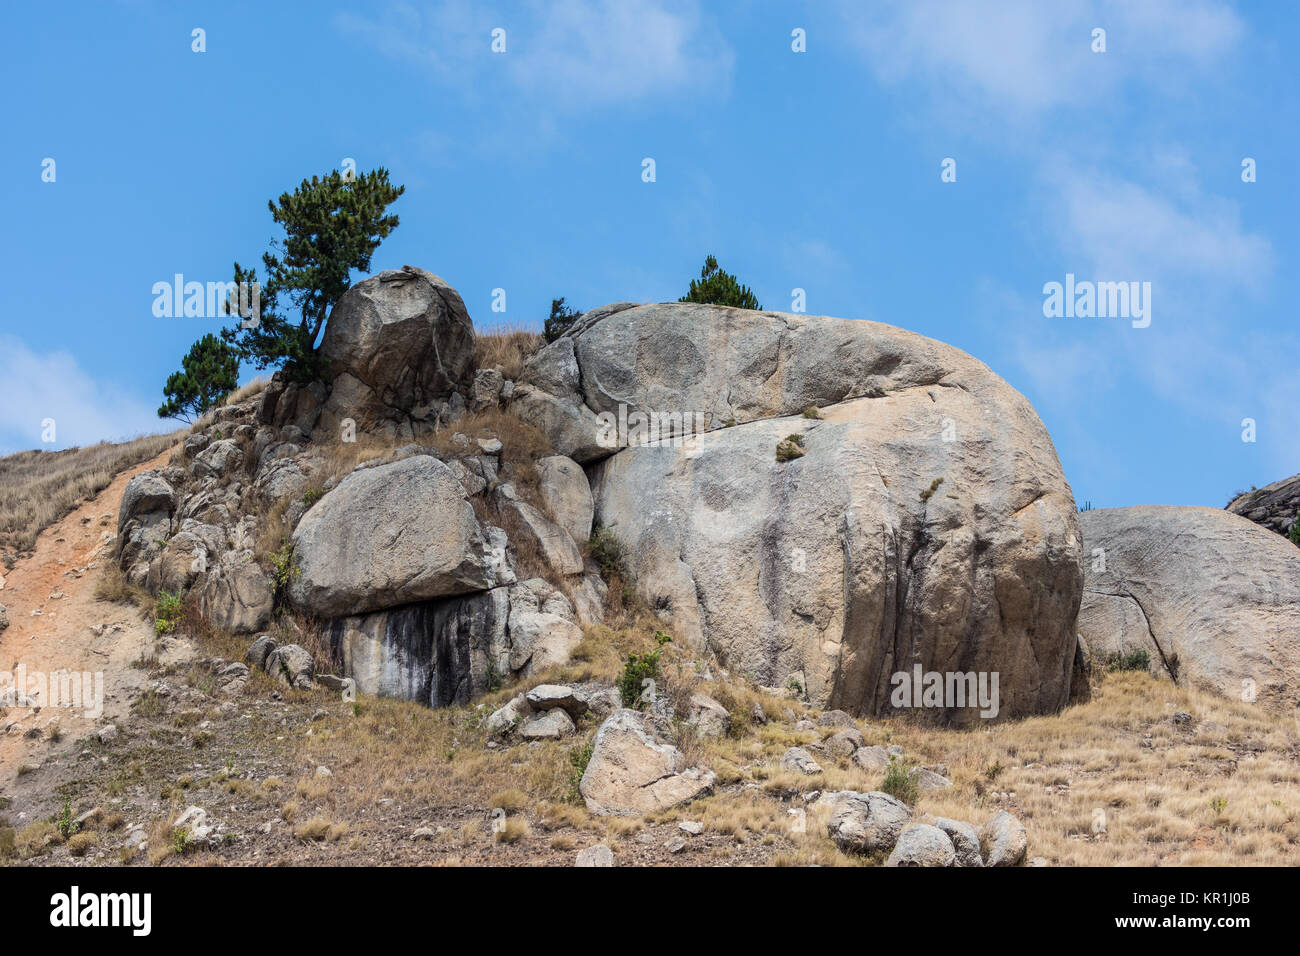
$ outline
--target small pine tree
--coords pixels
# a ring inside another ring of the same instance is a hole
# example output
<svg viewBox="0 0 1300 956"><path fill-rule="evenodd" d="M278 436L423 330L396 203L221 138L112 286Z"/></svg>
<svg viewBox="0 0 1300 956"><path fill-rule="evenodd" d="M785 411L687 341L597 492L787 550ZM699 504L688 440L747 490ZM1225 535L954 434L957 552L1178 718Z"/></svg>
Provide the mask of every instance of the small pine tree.
<svg viewBox="0 0 1300 956"><path fill-rule="evenodd" d="M729 306L746 309L758 310L762 308L753 292L746 286L740 284L734 275L721 270L714 255L707 255L699 280L692 280L687 295L682 297L677 301Z"/></svg>
<svg viewBox="0 0 1300 956"><path fill-rule="evenodd" d="M387 214L387 207L403 194L404 187L390 184L388 170L383 169L344 178L338 171L303 181L295 190L267 203L274 222L283 226L286 237L262 257L267 279L260 284L260 310L258 323L223 330L222 337L238 348L240 356L262 369L282 365L290 378L302 382L319 377L323 369L316 342L332 308L349 288L352 271L368 272L374 250L399 224L399 216ZM250 284L257 281L256 269L245 269L234 263L234 282ZM298 312L297 316L277 312L282 294Z"/></svg>
<svg viewBox="0 0 1300 956"><path fill-rule="evenodd" d="M544 338L548 343L553 342L561 336L582 314L580 310L570 308L565 305L565 297L552 300L550 317L544 323Z"/></svg>
<svg viewBox="0 0 1300 956"><path fill-rule="evenodd" d="M182 370L172 373L164 387L164 402L157 411L160 418L171 418L190 423L223 401L236 389L238 384L239 360L237 350L215 335L207 334L193 345L182 361Z"/></svg>
<svg viewBox="0 0 1300 956"><path fill-rule="evenodd" d="M1289 529L1288 537L1292 543L1300 547L1300 515L1298 515L1291 525Z"/></svg>

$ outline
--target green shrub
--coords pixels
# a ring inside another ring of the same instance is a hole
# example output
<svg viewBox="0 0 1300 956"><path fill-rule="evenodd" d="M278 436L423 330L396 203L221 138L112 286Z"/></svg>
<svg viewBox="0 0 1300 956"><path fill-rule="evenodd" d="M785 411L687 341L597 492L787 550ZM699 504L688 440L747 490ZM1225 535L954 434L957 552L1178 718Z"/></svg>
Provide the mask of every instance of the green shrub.
<svg viewBox="0 0 1300 956"><path fill-rule="evenodd" d="M588 552L599 568L602 576L607 582L614 576L627 577L626 566L626 549L611 529L601 526L595 526L589 540Z"/></svg>
<svg viewBox="0 0 1300 956"><path fill-rule="evenodd" d="M912 767L891 756L889 767L880 788L882 792L889 794L909 806L915 805L919 795L919 789L915 780L911 775Z"/></svg>
<svg viewBox="0 0 1300 956"><path fill-rule="evenodd" d="M1300 546L1300 515L1298 515L1289 528L1288 536L1290 541L1295 545Z"/></svg>
<svg viewBox="0 0 1300 956"><path fill-rule="evenodd" d="M291 582L301 575L301 570L297 564L293 543L284 537L281 547L270 555L271 569L271 575L277 600L283 599Z"/></svg>
<svg viewBox="0 0 1300 956"><path fill-rule="evenodd" d="M156 598L155 609L155 631L157 635L171 634L175 631L182 607L180 596L167 591L161 591Z"/></svg>
<svg viewBox="0 0 1300 956"><path fill-rule="evenodd" d="M623 704L627 707L636 707L643 702L643 681L647 679L655 680L659 677L660 651L656 650L641 655L633 654L629 655L618 685Z"/></svg>
<svg viewBox="0 0 1300 956"><path fill-rule="evenodd" d="M803 411L802 416L806 419L822 420L823 416L820 409L815 406L810 406Z"/></svg>
<svg viewBox="0 0 1300 956"><path fill-rule="evenodd" d="M802 434L796 433L788 436L780 441L777 446L775 456L777 462L786 462L803 456L805 452Z"/></svg>
<svg viewBox="0 0 1300 956"><path fill-rule="evenodd" d="M574 803L581 803L580 782L590 761L594 748L594 740L589 740L584 744L570 749L568 755L571 766L567 799Z"/></svg>
<svg viewBox="0 0 1300 956"><path fill-rule="evenodd" d="M1109 655L1105 662L1108 671L1148 671L1150 667L1150 659L1149 654L1144 648L1137 648L1126 654L1116 652Z"/></svg>

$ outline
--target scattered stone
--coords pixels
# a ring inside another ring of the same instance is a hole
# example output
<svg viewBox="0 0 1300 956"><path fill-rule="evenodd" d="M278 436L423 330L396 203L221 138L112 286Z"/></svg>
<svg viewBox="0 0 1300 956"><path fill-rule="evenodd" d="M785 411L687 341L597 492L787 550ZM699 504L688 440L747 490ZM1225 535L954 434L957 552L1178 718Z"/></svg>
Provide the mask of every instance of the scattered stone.
<svg viewBox="0 0 1300 956"><path fill-rule="evenodd" d="M108 724L98 730L97 735L101 744L107 744L115 740L119 737L119 728L114 724Z"/></svg>
<svg viewBox="0 0 1300 956"><path fill-rule="evenodd" d="M823 746L831 753L838 757L845 758L851 757L860 749L866 748L865 740L861 732L855 728L838 731L823 742Z"/></svg>
<svg viewBox="0 0 1300 956"><path fill-rule="evenodd" d="M489 716L486 722L486 729L491 734L499 735L506 734L522 721L528 712L528 707L524 694L519 694Z"/></svg>
<svg viewBox="0 0 1300 956"><path fill-rule="evenodd" d="M983 867L984 863L981 855L979 836L973 827L966 823L942 817L933 820L933 824L945 833L951 842L955 853L955 865L959 867Z"/></svg>
<svg viewBox="0 0 1300 956"><path fill-rule="evenodd" d="M1027 832L1024 826L1012 815L1006 811L999 811L985 823L980 832L980 843L987 866L1016 866L1024 859L1027 848Z"/></svg>
<svg viewBox="0 0 1300 956"><path fill-rule="evenodd" d="M682 852L685 848L687 844L686 840L681 837L673 837L666 842L664 846L669 853L676 854Z"/></svg>
<svg viewBox="0 0 1300 956"><path fill-rule="evenodd" d="M691 695L688 706L688 722L694 726L697 734L705 738L726 737L731 725L731 716L723 705L706 694L697 692Z"/></svg>
<svg viewBox="0 0 1300 956"><path fill-rule="evenodd" d="M436 838L437 832L434 828L425 826L416 828L412 833L412 839L417 841L424 840L431 840Z"/></svg>
<svg viewBox="0 0 1300 956"><path fill-rule="evenodd" d="M297 644L288 644L278 647L268 655L265 665L266 672L284 684L300 689L311 689L314 672L314 661L310 653Z"/></svg>
<svg viewBox="0 0 1300 956"><path fill-rule="evenodd" d="M878 745L874 745L859 748L852 756L852 763L860 768L873 772L887 770L890 763L890 755L886 750Z"/></svg>
<svg viewBox="0 0 1300 956"><path fill-rule="evenodd" d="M935 826L924 824L915 824L903 830L885 865L891 867L949 867L955 864L955 852L952 842L943 830Z"/></svg>
<svg viewBox="0 0 1300 956"><path fill-rule="evenodd" d="M526 718L519 727L519 736L525 739L558 739L571 735L576 729L573 721L564 709L558 707Z"/></svg>
<svg viewBox="0 0 1300 956"><path fill-rule="evenodd" d="M909 772L909 776L923 793L951 788L953 785L951 780L929 769L922 767L916 767Z"/></svg>
<svg viewBox="0 0 1300 956"><path fill-rule="evenodd" d="M702 822L694 821L684 821L679 824L679 829L688 834L694 836L700 835L703 830L703 826Z"/></svg>
<svg viewBox="0 0 1300 956"><path fill-rule="evenodd" d="M828 824L828 834L843 851L866 853L893 849L903 828L911 819L911 810L898 799L882 792L874 791L868 793L842 792L834 795L833 812Z"/></svg>
<svg viewBox="0 0 1300 956"><path fill-rule="evenodd" d="M278 646L278 642L268 635L264 634L258 637L251 643L245 656L245 660L254 666L264 667L267 659Z"/></svg>
<svg viewBox="0 0 1300 956"><path fill-rule="evenodd" d="M835 727L849 729L856 729L857 725L855 720L848 714L841 710L829 710L822 713L817 720L818 726L825 728Z"/></svg>
<svg viewBox="0 0 1300 956"><path fill-rule="evenodd" d="M609 847L602 844L587 848L579 852L576 859L575 866L580 867L613 867L613 854Z"/></svg>
<svg viewBox="0 0 1300 956"><path fill-rule="evenodd" d="M543 684L535 687L526 694L526 700L533 710L540 711L562 708L574 720L581 718L589 708L588 700L584 695L572 688L564 685Z"/></svg>
<svg viewBox="0 0 1300 956"><path fill-rule="evenodd" d="M788 750L781 759L781 764L782 769L809 775L822 773L823 769L806 749L798 747L793 747Z"/></svg>
<svg viewBox="0 0 1300 956"><path fill-rule="evenodd" d="M711 771L699 768L686 768L683 754L670 744L658 742L653 736L645 714L621 708L602 724L596 735L591 758L581 780L579 789L590 812L597 815L639 815L676 806L712 792L716 777Z"/></svg>

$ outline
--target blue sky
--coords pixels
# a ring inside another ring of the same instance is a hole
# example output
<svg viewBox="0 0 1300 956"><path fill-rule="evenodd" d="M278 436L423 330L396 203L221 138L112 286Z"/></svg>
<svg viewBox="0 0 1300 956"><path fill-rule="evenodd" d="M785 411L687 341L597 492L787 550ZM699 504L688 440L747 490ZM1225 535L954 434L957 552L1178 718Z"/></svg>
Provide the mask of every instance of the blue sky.
<svg viewBox="0 0 1300 956"><path fill-rule="evenodd" d="M171 279L228 280L232 261L254 264L274 234L266 200L353 157L362 170L385 165L407 192L394 207L403 223L375 254L374 271L412 263L439 273L460 291L476 323L539 324L556 295L586 309L612 300L675 300L712 252L772 309L790 310L793 288L806 289L808 313L879 319L946 341L980 358L1030 398L1051 432L1077 499L1102 507L1147 503L1222 505L1230 492L1300 472L1297 323L1290 280L1297 254L1297 7L1289 3L1172 2L802 3L559 0L551 3L87 3L10 7L3 39L7 148L0 152L6 219L0 251L0 452L83 443L155 431L162 384L191 343L219 321L153 317L153 283ZM1152 324L1137 330L1124 318L1045 318L1043 286L1070 273L1081 279L1152 282ZM57 443L41 445L42 419L56 419ZM941 182L941 161L956 159L957 182ZM1244 157L1257 161L1257 182L1241 182ZM492 312L492 289L506 289L506 314ZM492 53L492 29L505 29L506 53ZM206 53L191 51L193 28L206 31ZM643 158L656 160L656 182L641 181ZM1092 52L1094 28L1106 29L1106 52ZM806 53L791 50L793 29L806 31ZM44 158L55 159L56 181L42 182ZM1256 441L1242 442L1244 418L1256 421Z"/></svg>

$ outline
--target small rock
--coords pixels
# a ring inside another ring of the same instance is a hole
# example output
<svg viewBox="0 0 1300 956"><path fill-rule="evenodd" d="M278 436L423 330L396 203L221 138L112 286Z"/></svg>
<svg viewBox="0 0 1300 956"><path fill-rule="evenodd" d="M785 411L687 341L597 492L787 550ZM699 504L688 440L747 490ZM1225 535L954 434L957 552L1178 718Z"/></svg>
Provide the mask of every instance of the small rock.
<svg viewBox="0 0 1300 956"><path fill-rule="evenodd" d="M854 752L852 759L853 764L865 770L876 772L889 769L890 756L886 750L878 745L873 745L860 748Z"/></svg>
<svg viewBox="0 0 1300 956"><path fill-rule="evenodd" d="M865 740L861 732L855 728L838 731L823 742L823 746L831 753L842 758L848 758L855 754L859 749L865 748Z"/></svg>
<svg viewBox="0 0 1300 956"><path fill-rule="evenodd" d="M700 835L703 830L703 826L702 822L694 821L684 821L679 824L679 829L688 834L694 836Z"/></svg>
<svg viewBox="0 0 1300 956"><path fill-rule="evenodd" d="M264 634L256 638L249 647L244 659L254 666L263 667L268 657L278 646L278 642L268 635Z"/></svg>
<svg viewBox="0 0 1300 956"><path fill-rule="evenodd" d="M910 771L909 776L917 785L920 791L929 792L951 788L953 785L951 780L931 770L921 767L916 767Z"/></svg>
<svg viewBox="0 0 1300 956"><path fill-rule="evenodd" d="M588 699L575 689L563 685L541 684L528 691L525 698L534 711L546 711L561 707L574 720L581 718L587 711L589 707Z"/></svg>
<svg viewBox="0 0 1300 956"><path fill-rule="evenodd" d="M332 773L329 768L323 765L319 765L316 769L315 774L317 777L324 778L332 777Z"/></svg>
<svg viewBox="0 0 1300 956"><path fill-rule="evenodd" d="M411 838L416 841L423 840L429 840L434 839L437 835L437 831L431 827L418 827L412 833Z"/></svg>
<svg viewBox="0 0 1300 956"><path fill-rule="evenodd" d="M786 770L811 775L821 773L823 769L804 748L795 747L789 749L781 759L781 767Z"/></svg>
<svg viewBox="0 0 1300 956"><path fill-rule="evenodd" d="M604 845L597 845L580 851L577 855L575 866L580 867L613 867L613 854L609 847Z"/></svg>
<svg viewBox="0 0 1300 956"><path fill-rule="evenodd" d="M676 854L682 852L685 848L687 844L685 839L680 837L673 837L665 843L665 849L672 854Z"/></svg>
<svg viewBox="0 0 1300 956"><path fill-rule="evenodd" d="M855 729L857 725L855 720L848 714L841 710L830 710L822 713L818 718L817 722L818 726L826 728L833 727L848 729Z"/></svg>
<svg viewBox="0 0 1300 956"><path fill-rule="evenodd" d="M109 724L99 729L97 733L98 738L102 744L107 744L117 739L120 733L118 727L114 724Z"/></svg>
<svg viewBox="0 0 1300 956"><path fill-rule="evenodd" d="M565 710L559 707L527 718L519 727L519 736L525 739L559 739L572 734L576 729L573 721Z"/></svg>
<svg viewBox="0 0 1300 956"><path fill-rule="evenodd" d="M932 823L947 835L953 846L955 853L955 865L959 867L984 867L978 835L973 827L966 823L946 818L936 818Z"/></svg>

